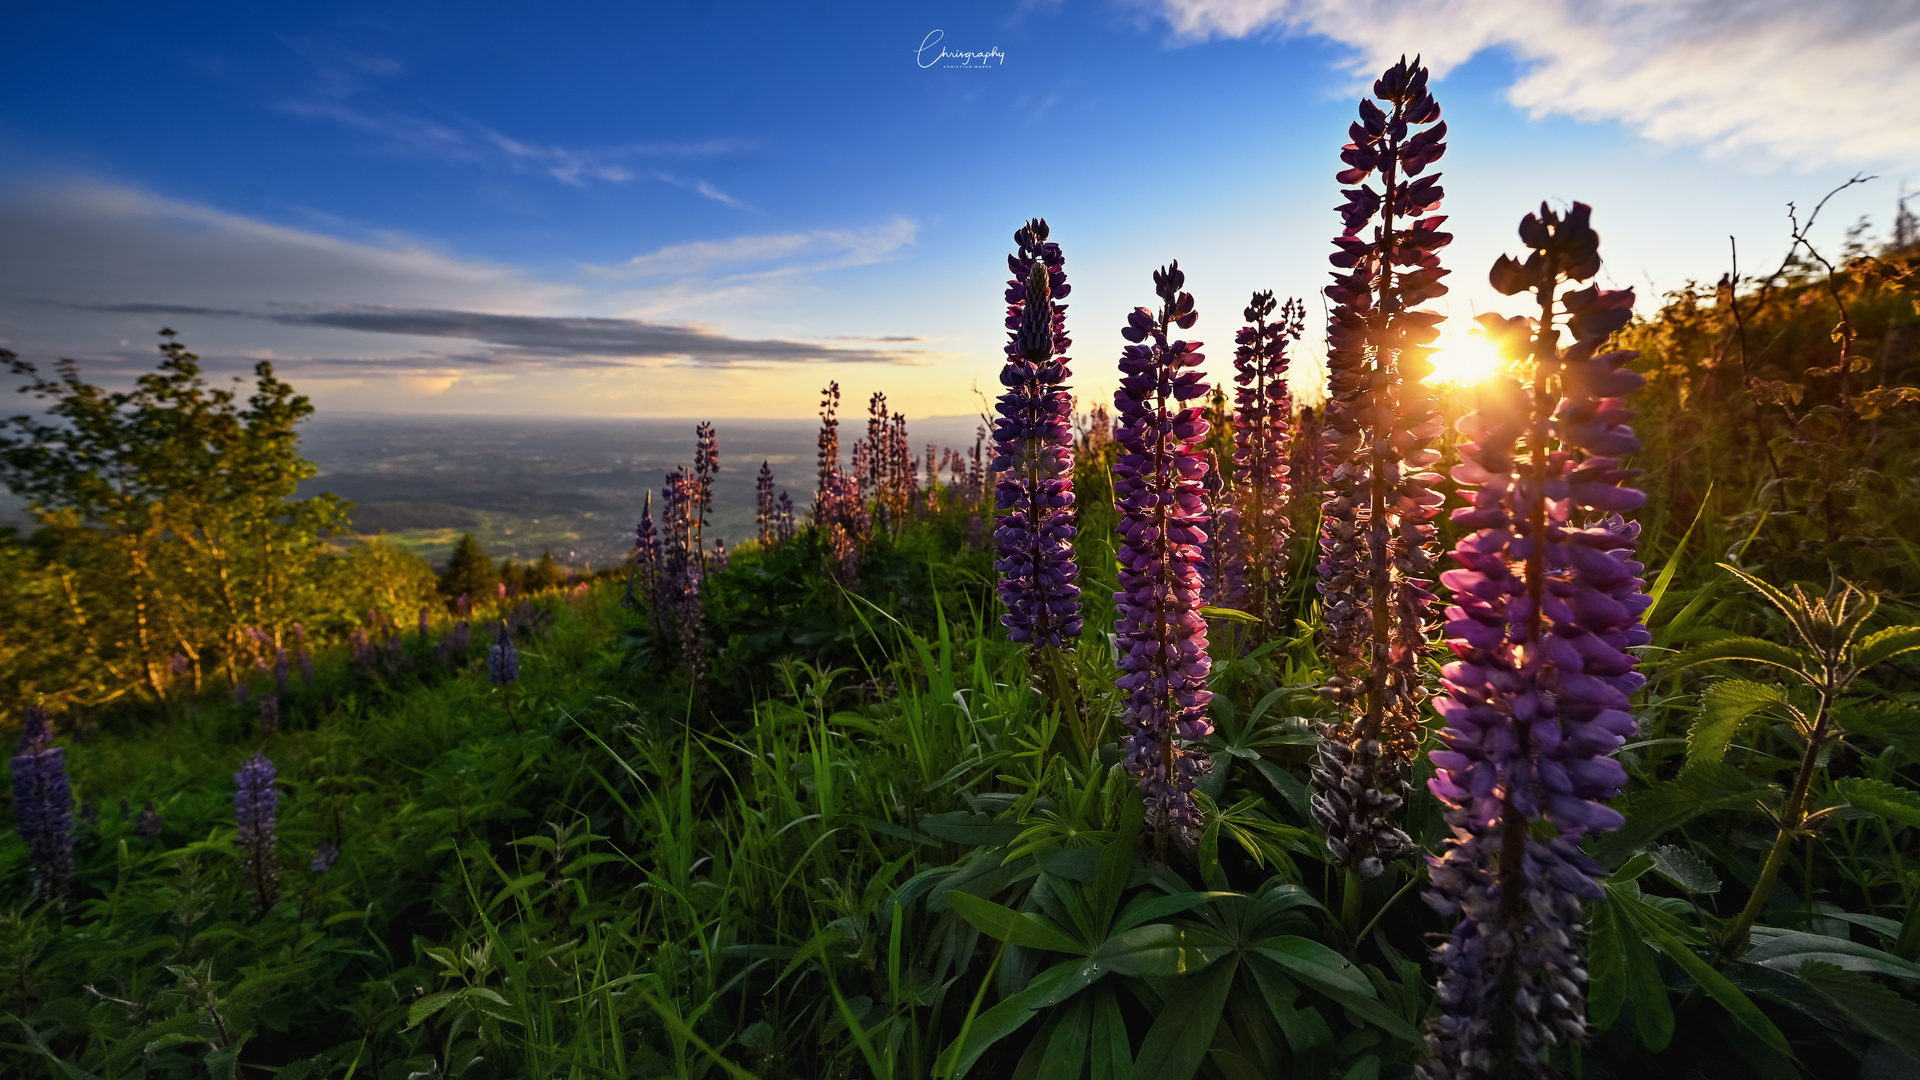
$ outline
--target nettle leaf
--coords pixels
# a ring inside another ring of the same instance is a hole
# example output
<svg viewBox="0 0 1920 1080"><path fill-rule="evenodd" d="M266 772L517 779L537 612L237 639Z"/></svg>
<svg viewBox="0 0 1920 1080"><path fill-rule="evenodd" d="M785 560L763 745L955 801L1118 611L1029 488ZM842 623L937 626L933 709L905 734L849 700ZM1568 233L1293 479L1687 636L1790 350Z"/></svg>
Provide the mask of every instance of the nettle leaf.
<svg viewBox="0 0 1920 1080"><path fill-rule="evenodd" d="M1683 771L1677 779L1657 784L1630 797L1623 811L1627 820L1621 830L1592 837L1592 850L1605 862L1613 862L1650 843L1664 833L1708 812L1752 808L1761 797L1778 790L1774 785L1758 783L1725 762L1707 762Z"/></svg>
<svg viewBox="0 0 1920 1080"><path fill-rule="evenodd" d="M1920 710L1896 701L1875 701L1861 704L1844 703L1836 712L1836 720L1849 736L1864 736L1895 746L1910 757L1920 758Z"/></svg>
<svg viewBox="0 0 1920 1080"><path fill-rule="evenodd" d="M1687 767L1692 768L1704 763L1722 761L1728 746L1742 725L1761 710L1786 700L1786 693L1778 686L1741 679L1727 679L1712 684L1703 695L1701 709L1687 737Z"/></svg>
<svg viewBox="0 0 1920 1080"><path fill-rule="evenodd" d="M1654 860L1654 871L1671 883L1690 894L1714 894L1721 889L1722 883L1703 860L1686 848L1669 845L1656 845L1647 852Z"/></svg>
<svg viewBox="0 0 1920 1080"><path fill-rule="evenodd" d="M1854 650L1853 661L1856 666L1863 669L1905 653L1920 650L1920 626L1894 626L1877 631L1860 641Z"/></svg>
<svg viewBox="0 0 1920 1080"><path fill-rule="evenodd" d="M1867 977L1822 961L1807 961L1796 971L1799 978L1820 993L1848 1023L1896 1048L1909 1057L1920 1061L1920 1008L1894 991Z"/></svg>
<svg viewBox="0 0 1920 1080"><path fill-rule="evenodd" d="M1920 793L1884 781L1867 779L1845 779L1837 785L1839 794L1853 806L1895 822L1920 827Z"/></svg>
<svg viewBox="0 0 1920 1080"><path fill-rule="evenodd" d="M1758 638L1740 635L1729 635L1715 637L1686 651L1670 663L1669 670L1677 670L1712 662L1739 660L1762 663L1796 672L1810 670L1816 666L1812 657L1790 647Z"/></svg>

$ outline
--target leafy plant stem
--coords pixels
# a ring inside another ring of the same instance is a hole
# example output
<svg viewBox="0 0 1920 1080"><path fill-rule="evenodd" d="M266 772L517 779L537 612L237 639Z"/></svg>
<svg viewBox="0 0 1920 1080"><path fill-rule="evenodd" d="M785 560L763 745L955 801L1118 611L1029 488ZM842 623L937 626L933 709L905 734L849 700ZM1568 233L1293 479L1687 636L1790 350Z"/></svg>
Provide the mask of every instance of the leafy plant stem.
<svg viewBox="0 0 1920 1080"><path fill-rule="evenodd" d="M1746 948L1751 929L1759 917L1789 853L1793 840L1802 830L1806 820L1806 803L1813 775L1818 765L1819 753L1826 740L1825 734L1830 712L1831 694L1830 686L1822 686L1819 708L1807 734L1807 743L1791 794L1778 822L1778 832L1746 905L1722 942L1722 955L1729 959L1737 957Z"/></svg>

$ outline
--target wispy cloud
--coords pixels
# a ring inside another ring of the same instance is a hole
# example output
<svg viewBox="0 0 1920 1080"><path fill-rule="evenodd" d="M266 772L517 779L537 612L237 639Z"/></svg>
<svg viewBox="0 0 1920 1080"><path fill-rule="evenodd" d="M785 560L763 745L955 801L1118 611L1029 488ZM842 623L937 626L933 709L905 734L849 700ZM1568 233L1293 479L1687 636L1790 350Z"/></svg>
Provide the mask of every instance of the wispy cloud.
<svg viewBox="0 0 1920 1080"><path fill-rule="evenodd" d="M1399 55L1420 52L1439 75L1486 50L1505 50L1526 65L1525 73L1507 90L1510 101L1534 115L1561 114L1585 120L1616 120L1661 143L1698 146L1715 153L1758 151L1777 160L1824 162L1920 161L1920 125L1901 111L1920 96L1920 0L1482 0L1159 0L1161 11L1174 29L1191 38L1318 34L1353 47L1355 74L1374 73Z"/></svg>
<svg viewBox="0 0 1920 1080"><path fill-rule="evenodd" d="M723 139L650 142L588 148L546 145L510 136L446 110L437 118L390 104L377 83L404 75L404 66L391 58L372 56L310 41L288 43L311 63L314 75L305 93L279 104L280 111L303 118L335 123L376 137L389 148L406 153L499 168L536 170L570 186L585 187L589 181L620 182L651 179L681 187L736 208L749 208L704 179L686 180L657 168L641 167L638 162L711 158L743 149L738 141Z"/></svg>
<svg viewBox="0 0 1920 1080"><path fill-rule="evenodd" d="M903 218L865 229L834 229L742 236L712 241L698 241L664 247L613 266L590 267L595 273L612 276L695 276L723 270L726 277L781 276L882 262L916 240L917 224Z"/></svg>

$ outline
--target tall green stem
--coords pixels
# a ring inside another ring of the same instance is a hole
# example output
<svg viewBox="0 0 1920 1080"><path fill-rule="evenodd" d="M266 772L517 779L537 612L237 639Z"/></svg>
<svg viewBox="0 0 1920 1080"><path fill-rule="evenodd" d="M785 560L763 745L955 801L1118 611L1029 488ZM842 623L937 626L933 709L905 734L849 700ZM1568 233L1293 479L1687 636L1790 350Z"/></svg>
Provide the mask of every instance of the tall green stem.
<svg viewBox="0 0 1920 1080"><path fill-rule="evenodd" d="M1722 943L1722 954L1729 958L1736 957L1747 949L1750 930L1764 910L1768 898L1789 853L1793 840L1801 831L1806 821L1806 806L1811 782L1825 738L1832 694L1828 686L1822 686L1820 703L1815 719L1807 735L1807 745L1789 798L1778 823L1778 832L1748 901L1734 925L1729 929Z"/></svg>

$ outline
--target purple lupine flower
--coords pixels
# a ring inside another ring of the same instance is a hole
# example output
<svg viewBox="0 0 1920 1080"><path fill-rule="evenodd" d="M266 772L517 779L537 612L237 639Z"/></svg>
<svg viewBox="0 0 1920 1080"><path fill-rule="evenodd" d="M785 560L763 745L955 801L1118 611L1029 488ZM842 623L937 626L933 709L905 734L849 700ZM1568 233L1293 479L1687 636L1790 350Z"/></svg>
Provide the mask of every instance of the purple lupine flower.
<svg viewBox="0 0 1920 1080"><path fill-rule="evenodd" d="M236 791L234 801L238 831L238 847L241 854L244 887L253 892L259 911L266 912L278 899L279 873L276 850L276 813L279 796L275 787L276 769L264 753L255 752L235 775Z"/></svg>
<svg viewBox="0 0 1920 1080"><path fill-rule="evenodd" d="M1008 612L1000 617L1012 640L1038 647L1062 648L1082 630L1077 569L1073 551L1074 523L1072 399L1065 382L1071 376L1065 351L1072 346L1065 329L1065 305L1055 301L1069 293L1059 244L1049 241L1045 219L1032 219L1014 235L1019 251L1007 258L1013 275L1006 290L1008 343L1000 381L1006 388L996 406L992 468L997 476L996 503L1002 514L995 536L1000 597Z"/></svg>
<svg viewBox="0 0 1920 1080"><path fill-rule="evenodd" d="M356 626L350 633L349 638L351 661L363 667L370 667L376 660L375 650L364 628Z"/></svg>
<svg viewBox="0 0 1920 1080"><path fill-rule="evenodd" d="M176 652L170 656L170 670L172 675L176 677L182 675L188 670L189 664L188 658L183 654Z"/></svg>
<svg viewBox="0 0 1920 1080"><path fill-rule="evenodd" d="M245 682L234 681L230 689L233 702L238 705L244 705L249 701L251 696L250 688Z"/></svg>
<svg viewBox="0 0 1920 1080"><path fill-rule="evenodd" d="M1169 339L1170 330L1191 328L1198 319L1192 296L1182 291L1184 275L1175 262L1154 274L1161 312L1136 308L1121 334L1129 341L1120 360L1121 384L1115 396L1119 456L1114 468L1116 505L1120 512L1119 585L1115 630L1121 672L1116 686L1127 695L1126 768L1139 782L1159 848L1170 832L1190 841L1197 835L1199 813L1191 790L1210 765L1196 743L1212 730L1207 717L1207 626L1201 615L1203 547L1212 516L1203 491L1206 465L1197 448L1210 429L1200 405L1208 393L1198 342Z"/></svg>
<svg viewBox="0 0 1920 1080"><path fill-rule="evenodd" d="M641 594L651 599L657 598L659 586L658 577L661 554L659 537L655 529L651 505L651 490L645 494L642 516L635 529L635 543L626 590L621 605L630 609L636 606L636 585Z"/></svg>
<svg viewBox="0 0 1920 1080"><path fill-rule="evenodd" d="M261 698L259 704L259 718L258 722L259 732L263 737L276 734L279 729L280 719L279 700L277 695L268 694Z"/></svg>
<svg viewBox="0 0 1920 1080"><path fill-rule="evenodd" d="M456 623L452 632L453 652L455 657L464 656L470 647L471 641L471 629L469 623L464 619Z"/></svg>
<svg viewBox="0 0 1920 1080"><path fill-rule="evenodd" d="M991 479L988 473L984 451L987 433L985 427L979 427L976 434L976 440L969 453L966 476L966 498L970 506L980 507L985 505L987 494L991 487Z"/></svg>
<svg viewBox="0 0 1920 1080"><path fill-rule="evenodd" d="M832 381L822 391L822 398L820 406L821 426L817 439L817 484L814 505L815 524L822 523L822 514L827 504L833 479L840 472L837 409L842 395L837 381Z"/></svg>
<svg viewBox="0 0 1920 1080"><path fill-rule="evenodd" d="M153 800L147 800L135 821L134 830L136 836L146 839L158 838L164 830L164 822Z"/></svg>
<svg viewBox="0 0 1920 1080"><path fill-rule="evenodd" d="M696 426L696 451L691 472L690 505L690 546L697 557L703 554L704 530L710 522L714 478L718 471L717 437L713 424L703 421Z"/></svg>
<svg viewBox="0 0 1920 1080"><path fill-rule="evenodd" d="M662 547L653 620L661 640L678 640L683 668L697 686L705 674L705 637L702 598L703 582L702 551L694 547L695 532L693 523L696 480L683 468L668 474L662 492Z"/></svg>
<svg viewBox="0 0 1920 1080"><path fill-rule="evenodd" d="M275 651L276 655L274 670L277 692L283 695L290 692L290 664L289 657L285 649L276 647Z"/></svg>
<svg viewBox="0 0 1920 1080"><path fill-rule="evenodd" d="M1276 306L1272 292L1256 292L1244 313L1247 324L1236 335L1235 411L1233 429L1234 506L1221 514L1228 536L1226 604L1264 620L1278 608L1285 581L1287 539L1290 534L1290 446L1292 401L1287 381L1290 358L1287 345L1301 337L1305 306L1290 298L1271 322Z"/></svg>
<svg viewBox="0 0 1920 1080"><path fill-rule="evenodd" d="M307 685L313 684L316 678L316 672L314 662L308 650L303 646L296 646L296 658L301 670L303 683Z"/></svg>
<svg viewBox="0 0 1920 1080"><path fill-rule="evenodd" d="M1203 546L1202 596L1207 605L1237 607L1236 597L1244 597L1246 590L1244 565L1230 558L1230 552L1244 545L1244 539L1240 534L1240 515L1232 504L1215 452L1210 448L1201 452L1206 464L1202 487L1207 504L1214 509L1214 517L1207 531L1208 540ZM1208 423L1211 428L1215 420L1209 417Z"/></svg>
<svg viewBox="0 0 1920 1080"><path fill-rule="evenodd" d="M1289 476L1290 506L1293 511L1294 528L1318 522L1320 497L1325 466L1323 430L1319 413L1311 406L1302 406L1295 415Z"/></svg>
<svg viewBox="0 0 1920 1080"><path fill-rule="evenodd" d="M777 543L775 531L775 498L774 477L768 461L764 461L756 479L756 522L758 541L763 548L770 548Z"/></svg>
<svg viewBox="0 0 1920 1080"><path fill-rule="evenodd" d="M470 592L464 592L455 599L454 609L456 616L460 618L465 618L470 615L472 607L472 598Z"/></svg>
<svg viewBox="0 0 1920 1080"><path fill-rule="evenodd" d="M430 635L431 616L429 608L422 606L419 612L417 626L421 641L424 645Z"/></svg>
<svg viewBox="0 0 1920 1080"><path fill-rule="evenodd" d="M32 901L51 900L63 903L71 881L74 849L73 800L62 747L53 746L47 713L37 705L25 709L23 732L10 763L13 771L13 810L16 830L27 845L32 862Z"/></svg>
<svg viewBox="0 0 1920 1080"><path fill-rule="evenodd" d="M1626 366L1638 353L1598 351L1631 318L1632 292L1594 287L1558 296L1558 310L1573 341L1560 351L1558 326L1484 315L1480 322L1510 355L1532 355L1531 386L1501 374L1481 385L1477 410L1460 421L1462 463L1453 472L1468 503L1451 516L1467 529L1441 582L1453 593L1444 630L1456 660L1442 671L1446 694L1435 702L1446 722L1430 788L1443 804L1452 836L1431 866L1429 901L1439 912L1461 916L1448 941L1436 951L1443 1013L1430 1028L1431 1080L1536 1073L1551 1044L1585 1037L1582 900L1601 897L1601 869L1579 850L1584 833L1619 828L1623 817L1605 804L1625 782L1624 768L1611 756L1635 730L1628 697L1645 682L1627 648L1647 643L1637 528L1620 517L1645 501L1620 459L1640 449L1624 399L1645 381ZM1559 284L1592 279L1601 265L1587 205L1575 203L1563 219L1545 206L1524 220L1519 234L1532 252L1524 265L1503 256L1492 271L1493 284L1506 295L1532 290L1540 312L1554 314Z"/></svg>
<svg viewBox="0 0 1920 1080"><path fill-rule="evenodd" d="M723 537L716 537L713 553L711 557L710 566L713 572L718 573L726 571L729 564L729 554Z"/></svg>
<svg viewBox="0 0 1920 1080"><path fill-rule="evenodd" d="M519 677L519 652L513 641L506 624L503 620L499 626L495 642L489 649L487 657L487 669L489 680L503 688L510 687Z"/></svg>
<svg viewBox="0 0 1920 1080"><path fill-rule="evenodd" d="M1328 398L1324 411L1326 450L1335 464L1326 479L1320 571L1330 677L1321 693L1343 708L1340 720L1324 726L1315 770L1314 817L1326 833L1329 850L1352 874L1370 878L1414 847L1391 820L1407 793L1406 773L1419 740L1419 707L1435 566L1432 523L1443 497L1431 490L1442 422L1427 376L1441 314L1418 307L1446 292L1436 251L1450 241L1441 215L1419 216L1439 205L1438 173L1419 176L1446 149L1439 105L1427 90L1428 70L1403 58L1374 83L1373 93L1389 110L1363 99L1337 177L1348 200L1340 209L1345 226L1330 262L1341 271L1325 292L1333 304L1328 330ZM1379 173L1379 191L1364 182Z"/></svg>
<svg viewBox="0 0 1920 1080"><path fill-rule="evenodd" d="M865 501L861 498L856 475L837 474L830 479L825 507L821 521L832 558L833 573L838 584L849 590L857 589L859 560L871 537L872 523ZM861 444L856 443L856 453Z"/></svg>
<svg viewBox="0 0 1920 1080"><path fill-rule="evenodd" d="M333 843L323 841L316 849L309 863L310 873L321 874L327 872L337 861L341 853L339 848Z"/></svg>
<svg viewBox="0 0 1920 1080"><path fill-rule="evenodd" d="M777 499L775 509L775 537L778 542L783 543L794 538L796 527L792 500L786 491L782 491Z"/></svg>

